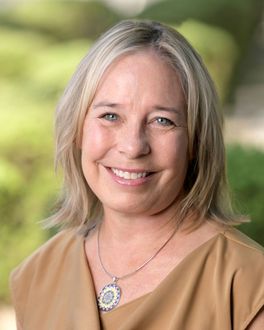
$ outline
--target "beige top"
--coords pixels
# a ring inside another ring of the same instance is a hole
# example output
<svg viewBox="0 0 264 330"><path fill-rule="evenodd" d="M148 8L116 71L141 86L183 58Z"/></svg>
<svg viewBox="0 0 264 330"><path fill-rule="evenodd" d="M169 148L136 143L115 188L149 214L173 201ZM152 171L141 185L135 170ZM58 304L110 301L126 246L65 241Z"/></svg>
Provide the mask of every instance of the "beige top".
<svg viewBox="0 0 264 330"><path fill-rule="evenodd" d="M46 243L14 270L11 276L11 288L17 317L24 330L95 330L99 329L114 330L244 330L264 304L264 249L256 243L235 229L231 229L223 233L217 234L188 255L181 263L176 266L154 291L107 313L100 315L97 310L95 292L84 249L84 238L71 230L63 231Z"/></svg>

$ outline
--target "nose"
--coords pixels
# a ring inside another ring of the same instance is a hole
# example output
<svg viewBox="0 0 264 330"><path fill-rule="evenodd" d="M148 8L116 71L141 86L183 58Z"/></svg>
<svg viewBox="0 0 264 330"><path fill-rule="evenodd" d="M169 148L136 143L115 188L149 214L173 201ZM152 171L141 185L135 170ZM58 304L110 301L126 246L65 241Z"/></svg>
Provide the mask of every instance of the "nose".
<svg viewBox="0 0 264 330"><path fill-rule="evenodd" d="M148 154L149 154L151 149L147 134L146 133L145 127L137 124L125 126L119 133L120 133L118 137L118 151L123 154L129 159L134 159L139 158Z"/></svg>

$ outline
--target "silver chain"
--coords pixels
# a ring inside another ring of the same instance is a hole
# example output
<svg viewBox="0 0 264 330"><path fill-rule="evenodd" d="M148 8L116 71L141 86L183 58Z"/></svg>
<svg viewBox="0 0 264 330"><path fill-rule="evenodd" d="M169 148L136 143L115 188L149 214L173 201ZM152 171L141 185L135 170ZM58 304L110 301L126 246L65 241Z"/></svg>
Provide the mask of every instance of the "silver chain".
<svg viewBox="0 0 264 330"><path fill-rule="evenodd" d="M97 243L98 255L101 266L106 274L110 277L112 278L113 282L116 282L121 279L124 279L133 275L143 268L145 266L153 259L157 256L160 251L165 247L175 234L178 229L178 225L176 228L173 232L169 237L155 253L140 266L133 271L124 275L119 277L112 274L106 269L102 261L100 250L99 237L101 226L102 225L99 225L97 237Z"/></svg>

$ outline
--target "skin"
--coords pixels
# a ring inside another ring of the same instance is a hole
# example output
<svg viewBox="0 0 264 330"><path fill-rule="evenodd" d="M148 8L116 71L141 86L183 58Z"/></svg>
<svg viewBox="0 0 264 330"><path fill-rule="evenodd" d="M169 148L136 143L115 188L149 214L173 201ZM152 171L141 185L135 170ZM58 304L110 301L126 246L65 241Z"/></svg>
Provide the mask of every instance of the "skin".
<svg viewBox="0 0 264 330"><path fill-rule="evenodd" d="M263 330L264 328L264 309L263 307L260 311L250 324L247 328L246 330Z"/></svg>
<svg viewBox="0 0 264 330"><path fill-rule="evenodd" d="M104 210L104 217L100 233L100 242L101 254L105 267L117 277L133 271L153 255L175 230L175 220L178 202L183 193L183 186L188 163L188 139L186 124L185 102L180 82L176 72L153 51L146 50L124 56L115 61L106 72L102 79L84 122L82 144L82 167L87 182L102 203ZM132 276L120 281L122 296L119 306L155 289L174 267L196 248L220 231L205 221L201 227L188 235L180 228L161 252L141 270ZM95 289L98 294L103 286L112 280L103 271L98 259L97 248L98 227L89 233L85 245L86 254L94 281ZM148 176L134 180L119 179L110 169L115 168L134 173L143 172L152 173Z"/></svg>
<svg viewBox="0 0 264 330"><path fill-rule="evenodd" d="M246 330L263 330L264 328L264 308L262 308L255 318L253 320L249 326L248 326Z"/></svg>
<svg viewBox="0 0 264 330"><path fill-rule="evenodd" d="M150 51L146 51L123 57L112 65L103 78L84 123L82 145L82 167L87 181L104 206L104 219L100 234L101 255L107 269L117 276L131 272L148 259L167 239L175 229L175 222L172 216L177 214L177 202L181 195L188 162L188 141L186 128L185 102L177 74L154 53ZM180 228L163 250L147 265L137 273L120 282L122 289L122 296L119 306L154 290L167 275L174 268L189 254L210 238L218 233L220 229L206 222L196 230L187 234ZM109 277L102 271L97 252L97 241L98 227L89 233L85 243L85 250L97 294L105 284L110 282ZM148 179L139 181L135 184L114 178L108 167L156 172ZM262 309L246 330L260 330L264 328L264 313ZM177 109L177 113L170 111L163 111L165 107ZM162 106L163 110L157 109L157 105ZM23 328L17 323L18 330ZM169 125L169 121L175 123Z"/></svg>
<svg viewBox="0 0 264 330"><path fill-rule="evenodd" d="M174 203L182 189L187 167L188 159L187 154L188 138L186 129L185 102L177 75L163 62L155 54L147 55L140 53L123 58L113 65L102 80L85 120L83 133L82 156L82 166L87 181L94 192L102 202L106 216L110 211L115 217L121 214L132 217L139 214L151 216L163 211ZM134 185L131 180L120 184L113 180L107 169L112 167L134 172L154 172L145 183ZM166 107L172 109L167 111L158 109ZM151 75L152 79L148 79Z"/></svg>

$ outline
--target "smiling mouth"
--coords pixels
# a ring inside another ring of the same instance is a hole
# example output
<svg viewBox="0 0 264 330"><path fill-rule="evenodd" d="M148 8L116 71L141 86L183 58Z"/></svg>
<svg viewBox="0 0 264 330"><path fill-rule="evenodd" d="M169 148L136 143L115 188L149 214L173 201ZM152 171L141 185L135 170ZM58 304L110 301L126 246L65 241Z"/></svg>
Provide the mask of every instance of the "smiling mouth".
<svg viewBox="0 0 264 330"><path fill-rule="evenodd" d="M154 173L152 172L133 172L123 171L119 169L115 168L111 168L111 171L117 176L124 179L129 180L135 180L140 178L144 178Z"/></svg>

